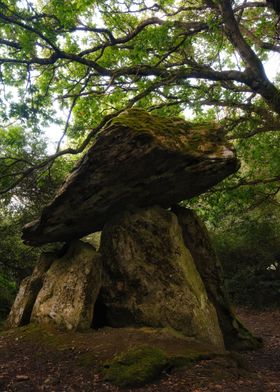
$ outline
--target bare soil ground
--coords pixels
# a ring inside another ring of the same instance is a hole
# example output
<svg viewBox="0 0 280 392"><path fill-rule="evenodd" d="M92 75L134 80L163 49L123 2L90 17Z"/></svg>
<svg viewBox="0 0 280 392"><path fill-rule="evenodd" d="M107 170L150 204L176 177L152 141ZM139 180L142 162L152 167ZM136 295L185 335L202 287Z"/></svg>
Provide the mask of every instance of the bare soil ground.
<svg viewBox="0 0 280 392"><path fill-rule="evenodd" d="M0 335L0 392L38 392L42 391L53 392L120 392L119 388L103 381L98 363L114 353L114 344L108 341L110 335L105 331L97 331L92 341L92 335L82 334L77 339L76 334L68 334L67 341L60 335L50 333L47 338L40 335L38 331L22 338L21 334L6 332ZM127 389L127 391L148 392L210 392L214 391L229 392L280 392L280 310L261 312L243 309L239 311L240 319L257 335L264 338L264 347L258 351L241 353L227 358L220 356L207 360L203 360L189 367L181 368L169 373L163 374L160 380L156 382L137 389ZM124 338L123 335L115 335L116 347L126 347L130 344L134 344L136 338L132 333ZM175 349L171 347L173 341L168 341L165 349ZM88 342L91 336L91 348ZM174 348L180 351L180 347Z"/></svg>

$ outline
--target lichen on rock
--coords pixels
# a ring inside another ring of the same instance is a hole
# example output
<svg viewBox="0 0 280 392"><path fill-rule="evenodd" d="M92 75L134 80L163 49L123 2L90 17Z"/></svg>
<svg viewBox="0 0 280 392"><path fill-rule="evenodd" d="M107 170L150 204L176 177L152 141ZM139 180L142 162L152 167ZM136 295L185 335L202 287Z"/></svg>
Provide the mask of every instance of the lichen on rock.
<svg viewBox="0 0 280 392"><path fill-rule="evenodd" d="M82 330L89 329L92 322L94 307L101 285L101 278L102 270L100 257L91 245L80 241L72 242L63 256L55 259L45 276L44 283L38 295L32 311L31 321L40 324L55 324L59 329L76 330Z"/></svg>

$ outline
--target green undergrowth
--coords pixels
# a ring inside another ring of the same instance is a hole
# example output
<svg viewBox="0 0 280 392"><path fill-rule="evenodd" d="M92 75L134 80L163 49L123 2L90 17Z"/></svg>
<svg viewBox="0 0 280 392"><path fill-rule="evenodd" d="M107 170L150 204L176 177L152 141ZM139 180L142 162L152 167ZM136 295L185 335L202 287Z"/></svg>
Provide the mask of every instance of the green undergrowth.
<svg viewBox="0 0 280 392"><path fill-rule="evenodd" d="M2 272L0 270L0 321L6 318L13 303L16 293L17 288L15 282Z"/></svg>
<svg viewBox="0 0 280 392"><path fill-rule="evenodd" d="M2 331L5 329L5 319L0 318L0 334L1 332Z"/></svg>

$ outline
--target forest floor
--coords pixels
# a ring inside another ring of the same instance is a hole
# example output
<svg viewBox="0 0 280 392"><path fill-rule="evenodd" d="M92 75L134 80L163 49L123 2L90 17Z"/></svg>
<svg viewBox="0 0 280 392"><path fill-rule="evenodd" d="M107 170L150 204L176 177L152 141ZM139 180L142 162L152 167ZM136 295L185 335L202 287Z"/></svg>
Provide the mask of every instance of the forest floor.
<svg viewBox="0 0 280 392"><path fill-rule="evenodd" d="M264 341L264 347L260 350L238 354L237 359L233 360L219 356L207 360L203 360L191 366L178 369L168 374L163 374L160 380L156 382L137 389L126 389L126 391L149 392L218 392L280 392L280 310L266 311L262 312L242 309L238 313L241 319L257 336L261 336ZM72 347L62 350L54 350L60 346L54 338L50 346L41 344L40 340L34 340L22 339L14 334L6 332L0 335L0 392L35 392L39 391L54 392L117 392L121 389L103 381L98 368L93 365L92 358L87 356L86 346L79 346L72 334L71 341Z"/></svg>

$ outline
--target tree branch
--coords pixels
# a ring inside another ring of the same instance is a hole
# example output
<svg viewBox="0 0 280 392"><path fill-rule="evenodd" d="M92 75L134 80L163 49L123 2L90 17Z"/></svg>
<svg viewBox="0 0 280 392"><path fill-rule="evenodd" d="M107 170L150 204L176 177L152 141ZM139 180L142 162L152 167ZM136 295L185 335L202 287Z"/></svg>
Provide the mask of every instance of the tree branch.
<svg viewBox="0 0 280 392"><path fill-rule="evenodd" d="M227 187L224 189L222 190L228 190L226 191L234 190L240 187L247 186L253 186L263 184L267 184L276 183L280 182L280 175L271 178L265 179L257 179L249 181L241 179L238 183L232 186ZM223 189L218 189L221 190ZM217 189L216 190L217 192Z"/></svg>

